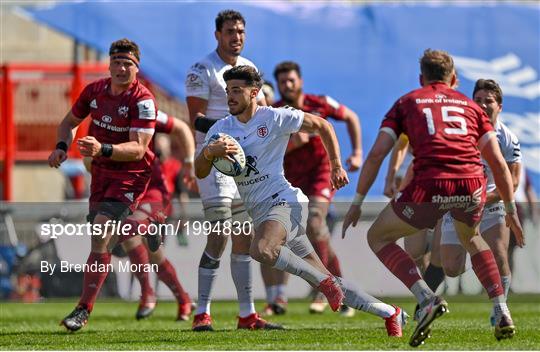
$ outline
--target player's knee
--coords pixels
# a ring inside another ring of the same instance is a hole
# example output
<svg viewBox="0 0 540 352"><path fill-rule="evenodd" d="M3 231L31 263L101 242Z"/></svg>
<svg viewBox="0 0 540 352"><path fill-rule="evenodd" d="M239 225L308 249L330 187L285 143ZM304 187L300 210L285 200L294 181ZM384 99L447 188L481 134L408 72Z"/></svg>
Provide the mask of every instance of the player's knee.
<svg viewBox="0 0 540 352"><path fill-rule="evenodd" d="M226 247L229 236L225 235L221 233L212 233L207 236L207 242L205 250L213 256L217 257L221 257L221 255Z"/></svg>
<svg viewBox="0 0 540 352"><path fill-rule="evenodd" d="M451 277L456 277L462 274L463 272L463 268L462 266L457 264L458 263L446 263L443 265L443 269L446 276Z"/></svg>
<svg viewBox="0 0 540 352"><path fill-rule="evenodd" d="M374 230L372 225L368 231L367 234L367 238L368 244L373 251L376 252L380 249L379 246L380 248L381 239L376 230Z"/></svg>
<svg viewBox="0 0 540 352"><path fill-rule="evenodd" d="M251 244L252 236L250 235L242 234L238 234L240 235L235 235L231 236L232 242L232 253L239 254L244 254L249 252Z"/></svg>
<svg viewBox="0 0 540 352"><path fill-rule="evenodd" d="M273 245L267 241L261 240L256 243L252 243L249 253L252 258L261 263L269 265L273 264L277 258L279 254L279 250Z"/></svg>
<svg viewBox="0 0 540 352"><path fill-rule="evenodd" d="M199 265L200 268L209 269L218 269L220 264L220 262L219 258L216 258L212 257L205 252L204 252L201 258Z"/></svg>
<svg viewBox="0 0 540 352"><path fill-rule="evenodd" d="M316 207L309 207L309 215L307 221L307 232L311 238L316 239L324 235L328 232L326 222L321 210Z"/></svg>

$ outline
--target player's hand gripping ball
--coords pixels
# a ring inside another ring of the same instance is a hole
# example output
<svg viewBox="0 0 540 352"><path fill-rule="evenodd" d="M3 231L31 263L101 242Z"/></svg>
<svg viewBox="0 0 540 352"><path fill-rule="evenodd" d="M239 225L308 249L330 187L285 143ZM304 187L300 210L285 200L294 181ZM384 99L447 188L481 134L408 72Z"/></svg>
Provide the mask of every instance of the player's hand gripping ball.
<svg viewBox="0 0 540 352"><path fill-rule="evenodd" d="M209 143L218 140L221 136L235 144L237 148L237 152L233 154L228 154L228 158L221 157L217 157L213 159L213 166L219 171L224 174L228 176L239 176L243 171L245 167L246 163L246 158L243 150L240 144L234 138L229 135L222 133L211 135Z"/></svg>

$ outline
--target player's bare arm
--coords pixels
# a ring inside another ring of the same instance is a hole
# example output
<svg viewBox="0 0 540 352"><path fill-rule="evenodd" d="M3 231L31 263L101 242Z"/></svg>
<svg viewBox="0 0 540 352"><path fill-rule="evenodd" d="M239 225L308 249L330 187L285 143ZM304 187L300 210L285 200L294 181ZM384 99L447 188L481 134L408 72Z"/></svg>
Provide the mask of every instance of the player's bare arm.
<svg viewBox="0 0 540 352"><path fill-rule="evenodd" d="M397 193L397 186L395 180L396 174L403 162L406 154L409 143L408 144L408 139L405 134L401 134L399 138L396 142L393 148L388 166L387 174L385 180L384 195L391 198Z"/></svg>
<svg viewBox="0 0 540 352"><path fill-rule="evenodd" d="M214 158L222 157L233 161L227 154L233 154L238 151L238 147L232 141L222 137L218 139L210 143L203 148L195 160L195 174L197 178L204 178L209 175L212 167L212 162Z"/></svg>
<svg viewBox="0 0 540 352"><path fill-rule="evenodd" d="M92 136L86 136L76 141L81 155L88 157L107 156L111 158L111 160L124 162L137 161L143 158L148 148L150 141L152 140L153 134L139 131L130 131L130 141L128 142L117 144L103 144L96 140L96 138Z"/></svg>
<svg viewBox="0 0 540 352"><path fill-rule="evenodd" d="M305 113L302 125L300 129L300 132L318 133L320 136L330 160L331 168L331 175L332 185L335 189L339 189L349 183L348 177L346 172L343 168L341 163L339 145L332 125L327 121L313 114Z"/></svg>
<svg viewBox="0 0 540 352"><path fill-rule="evenodd" d="M361 205L365 196L374 182L384 159L393 147L395 143L395 139L386 132L380 131L376 140L367 157L362 168L359 178L356 191L356 195L344 219L342 230L342 238L344 238L346 231L350 225L356 226L361 215Z"/></svg>
<svg viewBox="0 0 540 352"><path fill-rule="evenodd" d="M207 115L206 114L208 104L208 100L198 97L188 96L186 99L191 125L191 126L195 126L195 122L197 118Z"/></svg>
<svg viewBox="0 0 540 352"><path fill-rule="evenodd" d="M506 224L510 227L514 234L518 246L523 247L524 243L523 230L517 215L517 210L514 199L514 189L512 177L505 160L501 153L495 134L493 133L484 139L479 147L483 158L485 159L493 173L494 180L499 194L504 203L506 212Z"/></svg>
<svg viewBox="0 0 540 352"><path fill-rule="evenodd" d="M513 184L513 191L515 192L519 186L519 182L521 175L521 163L517 162L515 163L507 163L507 165L511 175ZM496 189L492 191L487 193L486 198L486 204L491 204L501 200L499 193Z"/></svg>
<svg viewBox="0 0 540 352"><path fill-rule="evenodd" d="M191 130L188 124L179 119L173 119L173 126L170 134L172 138L174 138L180 142L180 159L183 160L183 169L182 167L183 181L189 189L193 189L195 180L194 177L194 165L195 143Z"/></svg>
<svg viewBox="0 0 540 352"><path fill-rule="evenodd" d="M347 167L347 171L353 172L358 170L362 163L362 145L361 126L360 121L356 113L349 108L345 107L344 116L344 122L346 123L348 132L352 147L352 151L351 155L347 158L346 163Z"/></svg>
<svg viewBox="0 0 540 352"><path fill-rule="evenodd" d="M64 162L67 158L67 150L71 144L73 139L74 131L77 127L83 120L76 117L70 110L66 115L60 124L57 130L58 140L57 146L53 152L50 155L48 159L49 166L52 167L58 168L62 162Z"/></svg>

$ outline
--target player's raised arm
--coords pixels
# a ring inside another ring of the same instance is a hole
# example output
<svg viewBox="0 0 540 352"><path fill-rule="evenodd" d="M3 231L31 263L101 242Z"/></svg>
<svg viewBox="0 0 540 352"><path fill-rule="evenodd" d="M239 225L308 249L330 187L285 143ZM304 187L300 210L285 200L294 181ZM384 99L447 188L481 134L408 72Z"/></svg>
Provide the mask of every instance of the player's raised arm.
<svg viewBox="0 0 540 352"><path fill-rule="evenodd" d="M305 113L302 125L299 131L303 132L318 133L328 154L330 162L332 176L331 174L332 185L335 189L339 189L349 183L346 171L343 168L341 163L339 146L335 132L332 125L327 121L313 114Z"/></svg>
<svg viewBox="0 0 540 352"><path fill-rule="evenodd" d="M523 230L517 215L517 210L514 198L514 190L512 177L505 160L501 153L496 137L494 133L490 133L490 135L485 135L481 138L481 142L479 146L482 156L486 161L492 171L495 183L500 196L503 201L505 206L507 227L509 225L515 236L517 244L521 247L525 244L523 234Z"/></svg>
<svg viewBox="0 0 540 352"><path fill-rule="evenodd" d="M347 228L351 225L356 226L361 214L361 205L365 196L374 182L384 159L393 147L395 142L393 136L383 130L379 134L365 161L360 174L356 190L356 194L352 204L344 219L342 231L342 238L344 238Z"/></svg>
<svg viewBox="0 0 540 352"><path fill-rule="evenodd" d="M50 167L58 168L62 162L64 162L67 158L67 151L72 142L73 138L74 131L77 127L83 120L76 117L70 110L61 122L57 130L57 139L58 141L55 148L51 153L48 158L48 162Z"/></svg>
<svg viewBox="0 0 540 352"><path fill-rule="evenodd" d="M362 163L362 140L360 119L355 112L348 108L344 106L343 121L346 123L349 136L351 142L352 150L351 155L347 158L346 163L348 171L357 171L360 167Z"/></svg>

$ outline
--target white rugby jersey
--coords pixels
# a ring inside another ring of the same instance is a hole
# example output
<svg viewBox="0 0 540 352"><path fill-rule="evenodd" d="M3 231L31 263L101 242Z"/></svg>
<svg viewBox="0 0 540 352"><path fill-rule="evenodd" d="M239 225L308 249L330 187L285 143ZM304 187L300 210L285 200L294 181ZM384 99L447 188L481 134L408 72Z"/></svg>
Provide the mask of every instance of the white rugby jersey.
<svg viewBox="0 0 540 352"><path fill-rule="evenodd" d="M223 78L224 72L234 67L226 63L220 58L216 50L204 58L193 65L188 71L185 83L186 92L186 96L198 97L208 101L206 113L207 118L215 120L221 119L229 115L229 111L227 103L227 96L225 90L226 84ZM237 60L236 66L245 65L251 66L257 69L253 63L240 55ZM200 132L196 131L196 140L198 144L204 141L204 134ZM257 99L260 100L265 96L260 89Z"/></svg>
<svg viewBox="0 0 540 352"><path fill-rule="evenodd" d="M520 145L518 140L515 134L510 131L507 126L503 124L499 119L495 127L497 138L502 154L504 158L507 163L521 163L521 154ZM488 179L487 180L487 192L493 191L496 187L494 180L493 174L486 161L482 159Z"/></svg>
<svg viewBox="0 0 540 352"><path fill-rule="evenodd" d="M241 175L234 177L240 195L248 210L254 206L271 199L273 195L286 190L294 189L284 176L283 161L290 134L299 131L304 119L304 112L293 108L277 108L259 106L251 119L246 123L242 123L235 117L230 115L214 124L208 132L205 143L208 143L211 136L217 133L225 133L236 139L243 148L246 158L246 166Z"/></svg>

